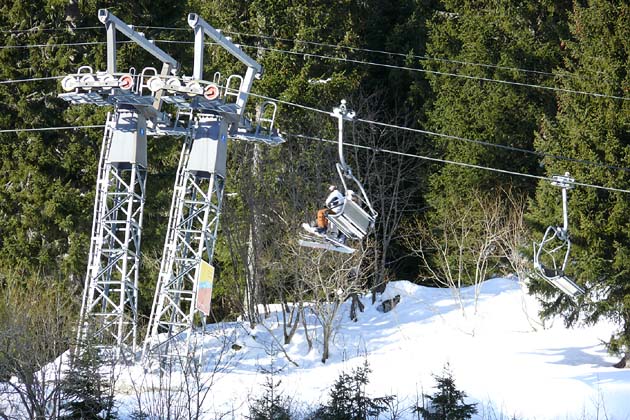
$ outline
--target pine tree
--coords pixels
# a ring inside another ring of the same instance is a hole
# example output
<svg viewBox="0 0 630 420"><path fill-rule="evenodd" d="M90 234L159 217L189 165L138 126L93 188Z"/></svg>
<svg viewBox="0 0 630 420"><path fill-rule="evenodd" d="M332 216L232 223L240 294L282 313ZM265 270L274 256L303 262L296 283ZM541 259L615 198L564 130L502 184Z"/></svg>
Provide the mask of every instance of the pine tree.
<svg viewBox="0 0 630 420"><path fill-rule="evenodd" d="M66 275L81 275L84 271L84 257L87 253L89 225L92 203L86 184L94 184L94 172L89 171L99 150L90 137L91 131L40 132L4 133L0 135L0 182L3 186L0 205L0 266L13 268L25 273L34 273L41 269L50 270L54 267ZM71 31L66 20L66 3L51 0L28 2L5 2L2 6L0 26L12 30L3 31L1 44L12 47L0 51L0 75L3 80L45 78L41 80L3 84L0 88L1 124L3 129L48 127L83 124L76 113L65 114L65 102L57 98L58 81L47 77L75 71L82 60L92 61L92 51L85 47L74 50L60 44L77 41L78 34ZM81 36L85 42L93 39L87 31ZM84 24L83 17L77 24Z"/></svg>
<svg viewBox="0 0 630 420"><path fill-rule="evenodd" d="M578 182L625 190L630 189L630 173L625 169L630 151L630 101L618 99L628 96L630 81L627 65L630 55L630 46L627 41L630 35L630 7L627 3L593 0L585 3L576 2L571 17L571 37L562 42L567 55L563 71L559 71L558 79L561 87L568 90L609 95L605 97L565 92L558 94L558 112L556 118L546 118L536 142L537 150L554 155L562 155L572 159L566 162L545 157L544 164L548 176L569 173ZM562 314L567 324L574 325L584 313L587 323L594 323L603 317L612 321L619 327L608 343L608 348L614 353L626 354L620 365L625 367L630 357L630 277L630 234L627 227L630 222L630 201L627 193L578 186L569 192L568 209L570 235L572 243L566 274L587 290L587 294L597 298L587 299L579 307L542 281L535 282L530 289L543 299L543 316ZM530 219L539 241L547 226L556 226L562 221L560 191L545 181L538 185L536 197L530 212Z"/></svg>
<svg viewBox="0 0 630 420"><path fill-rule="evenodd" d="M532 149L536 130L541 116L555 113L554 97L549 91L493 82L489 80L506 80L518 83L549 84L541 75L519 71L515 68L535 69L548 73L561 61L560 37L567 32L565 2L545 1L514 6L513 2L451 0L443 2L444 10L436 11L430 25L430 40L428 44L428 55L438 59L426 61L423 65L433 71L441 73L428 75L434 95L427 123L430 130L455 137L446 139L430 139L436 153L444 159L498 169L534 174L539 172L538 159L534 154L517 152L508 148ZM489 171L448 164L441 167L435 167L429 181L427 224L431 229L474 200L477 190L496 196L506 190L522 194L532 194L535 184L528 178L516 178ZM473 219L482 220L483 207L470 215ZM442 73L460 74L469 78L447 76ZM456 137L474 140L484 144L466 142ZM466 62L483 63L488 65L467 65ZM438 238L442 232L435 232Z"/></svg>
<svg viewBox="0 0 630 420"><path fill-rule="evenodd" d="M285 420L291 420L291 414L287 399L283 397L278 388L279 388L281 381L275 381L273 375L267 374L265 381L263 395L256 399L254 401L250 408L250 412L249 419L254 420L264 420L268 419Z"/></svg>
<svg viewBox="0 0 630 420"><path fill-rule="evenodd" d="M81 285L85 271L93 212L95 183L103 129L78 129L7 133L0 134L0 217L0 269L17 270L22 273L57 270ZM57 79L51 77L75 73L80 66L89 65L96 71L105 69L106 50L102 43L104 36L97 14L98 7L107 7L120 18L132 24L150 24L166 26L185 16L182 2L152 2L150 8L144 3L134 2L124 6L92 1L71 2L56 0L38 0L29 2L7 1L0 6L1 45L8 46L0 51L0 79L11 82L0 85L0 125L2 129L42 128L64 126L99 125L104 124L107 107L71 106L57 95L62 92ZM150 140L148 188L153 196L147 200L143 246L145 256L155 255L163 245L164 237L159 231L170 203L170 195L162 201L160 192L172 185L177 162L169 162L169 155L180 143L161 138L158 144ZM123 71L130 66L142 69L147 57L125 43L120 45L118 65ZM158 278L153 264L147 264L143 278ZM162 178L164 160L171 172ZM79 42L86 45L65 45ZM185 54L187 64L191 54Z"/></svg>
<svg viewBox="0 0 630 420"><path fill-rule="evenodd" d="M394 396L374 397L368 397L364 389L369 382L368 376L371 371L366 360L363 365L355 369L352 369L351 373L342 372L334 384L330 392L330 398L328 404L320 407L311 417L314 420L365 420L370 417L379 415L387 410L387 404L393 400Z"/></svg>
<svg viewBox="0 0 630 420"><path fill-rule="evenodd" d="M428 402L423 402L423 406L414 407L414 411L422 415L424 420L463 420L470 419L472 415L477 413L476 403L471 404L467 404L463 401L467 396L465 392L458 390L451 372L447 363L441 376L434 375L437 385L436 384L437 391L432 395L423 394L423 398L427 398Z"/></svg>
<svg viewBox="0 0 630 420"><path fill-rule="evenodd" d="M103 359L96 348L92 345L87 344L82 346L79 354L74 354L71 365L61 384L61 389L60 420L112 420L116 418L114 408L113 384L110 378L105 377L101 371L103 367Z"/></svg>

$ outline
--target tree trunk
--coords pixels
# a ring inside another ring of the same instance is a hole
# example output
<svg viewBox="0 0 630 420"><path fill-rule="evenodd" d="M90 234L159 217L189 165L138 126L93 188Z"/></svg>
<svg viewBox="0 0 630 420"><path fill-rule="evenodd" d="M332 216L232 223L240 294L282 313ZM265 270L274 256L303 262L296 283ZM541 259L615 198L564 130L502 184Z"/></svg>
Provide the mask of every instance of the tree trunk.
<svg viewBox="0 0 630 420"><path fill-rule="evenodd" d="M246 296L245 300L246 306L245 311L252 329L258 323L261 321L258 305L261 301L261 291L260 287L262 282L258 259L260 250L258 232L258 227L260 226L258 208L258 200L249 198L249 206L252 213L247 254L246 291ZM254 144L253 154L252 173L255 179L258 178L260 170L259 165L259 146Z"/></svg>
<svg viewBox="0 0 630 420"><path fill-rule="evenodd" d="M622 369L623 368L630 368L630 352L626 352L622 358L619 362L613 365L613 367Z"/></svg>
<svg viewBox="0 0 630 420"><path fill-rule="evenodd" d="M359 297L358 293L352 293L350 296L351 299L350 318L352 321L357 322L358 319L357 314L357 309L361 312L365 311L364 310L364 305L361 301Z"/></svg>
<svg viewBox="0 0 630 420"><path fill-rule="evenodd" d="M297 305L298 306L294 305L290 313L290 317L288 321L286 319L286 312L283 312L283 319L284 341L285 345L290 343L298 327L300 321L300 317L302 310L302 301ZM287 332L287 326L290 326L290 330Z"/></svg>
<svg viewBox="0 0 630 420"><path fill-rule="evenodd" d="M313 346L312 340L309 334L306 319L306 315L303 311L302 313L302 317L301 317L304 330L305 339L306 339L308 345L308 349L309 353L312 350Z"/></svg>
<svg viewBox="0 0 630 420"><path fill-rule="evenodd" d="M322 360L321 358L322 363L326 363L326 362L329 357L329 342L331 334L331 331L329 331L329 327L328 325L324 325L323 332L323 343Z"/></svg>

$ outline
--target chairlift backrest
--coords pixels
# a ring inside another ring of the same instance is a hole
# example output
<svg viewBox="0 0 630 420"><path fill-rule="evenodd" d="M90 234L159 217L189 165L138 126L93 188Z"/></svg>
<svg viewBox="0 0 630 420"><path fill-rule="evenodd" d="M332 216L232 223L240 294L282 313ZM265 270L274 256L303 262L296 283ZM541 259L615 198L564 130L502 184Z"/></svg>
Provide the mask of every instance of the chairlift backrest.
<svg viewBox="0 0 630 420"><path fill-rule="evenodd" d="M338 213L328 213L328 220L332 223L343 233L350 239L361 240L368 232L374 224L375 218L362 209L360 205L348 197L347 196L341 209Z"/></svg>

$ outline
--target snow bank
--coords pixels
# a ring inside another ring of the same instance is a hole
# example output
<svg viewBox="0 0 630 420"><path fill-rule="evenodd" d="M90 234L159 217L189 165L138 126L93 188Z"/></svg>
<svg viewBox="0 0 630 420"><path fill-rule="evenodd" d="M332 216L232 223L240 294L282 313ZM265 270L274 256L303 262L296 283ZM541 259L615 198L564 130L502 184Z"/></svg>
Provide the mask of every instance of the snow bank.
<svg viewBox="0 0 630 420"><path fill-rule="evenodd" d="M604 410L607 419L630 419L630 372L611 368L616 359L607 355L601 341L609 338L614 326L605 322L594 326L566 329L560 319L542 324L536 314L539 308L534 298L525 295L516 279L495 279L484 282L477 291L473 288L462 289L460 296L447 289L421 287L407 281L391 282L373 306L370 295L361 297L366 309L355 323L349 319L349 301L342 306L329 360L321 364L321 331L312 315L308 318L315 347L309 352L306 338L301 327L290 344L282 346L281 314L275 313L252 331L240 323L212 325L203 339L203 351L198 357L205 363L202 378L213 378L213 385L204 403L209 418L234 410L238 419L247 414L248 402L262 393L265 376L261 369L277 369L283 394L311 406L327 400L329 389L340 373L362 364L367 359L372 370L368 392L372 396L395 394L401 402L401 407L410 407L421 393L433 394L434 374L440 374L445 364L449 364L458 388L466 392L470 401L478 402L479 414L476 418L563 419L603 418ZM135 372L120 379L118 400L121 404L121 414L132 410L135 398L130 381L141 373ZM377 311L378 303L400 294L400 302L389 313ZM217 363L221 354L222 371L212 373Z"/></svg>

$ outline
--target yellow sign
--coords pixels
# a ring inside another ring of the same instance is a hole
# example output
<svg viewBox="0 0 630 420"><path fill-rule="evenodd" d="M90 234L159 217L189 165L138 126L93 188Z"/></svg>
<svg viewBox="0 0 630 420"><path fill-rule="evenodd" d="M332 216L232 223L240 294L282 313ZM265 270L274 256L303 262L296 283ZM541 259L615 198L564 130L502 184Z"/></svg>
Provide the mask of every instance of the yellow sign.
<svg viewBox="0 0 630 420"><path fill-rule="evenodd" d="M197 291L196 308L207 316L209 316L211 304L214 273L214 267L208 263L202 260L197 270Z"/></svg>

